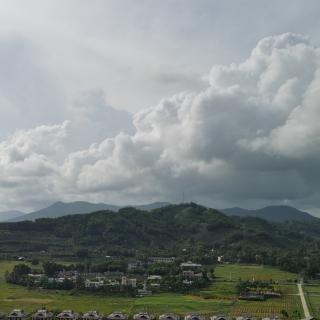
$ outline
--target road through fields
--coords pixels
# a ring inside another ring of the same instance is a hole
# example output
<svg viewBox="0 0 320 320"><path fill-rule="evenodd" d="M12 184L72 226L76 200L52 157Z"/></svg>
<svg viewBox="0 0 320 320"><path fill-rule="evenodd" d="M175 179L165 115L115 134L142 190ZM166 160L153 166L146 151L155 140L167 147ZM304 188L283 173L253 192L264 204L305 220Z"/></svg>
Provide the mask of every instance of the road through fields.
<svg viewBox="0 0 320 320"><path fill-rule="evenodd" d="M300 283L298 283L298 288L301 301L302 306L304 311L305 317L305 318L309 318L310 316L310 314L308 306L306 302L306 301L302 287L302 284Z"/></svg>

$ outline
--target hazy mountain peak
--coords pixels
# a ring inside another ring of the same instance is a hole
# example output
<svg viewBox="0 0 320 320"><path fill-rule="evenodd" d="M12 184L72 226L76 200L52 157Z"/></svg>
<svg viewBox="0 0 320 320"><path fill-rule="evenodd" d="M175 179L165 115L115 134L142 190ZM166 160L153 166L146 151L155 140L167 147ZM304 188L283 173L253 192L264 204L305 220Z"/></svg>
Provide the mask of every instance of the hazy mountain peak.
<svg viewBox="0 0 320 320"><path fill-rule="evenodd" d="M58 201L45 208L26 214L20 214L13 217L11 216L1 221L6 221L14 222L26 220L34 220L42 218L55 218L67 215L82 214L105 210L117 211L122 207L103 203L92 203L83 201L66 202ZM153 203L141 205L134 205L130 206L135 208L148 211L166 206L170 204L166 202L153 202Z"/></svg>
<svg viewBox="0 0 320 320"><path fill-rule="evenodd" d="M26 213L16 210L8 210L10 211L6 211L0 212L0 222L1 222L13 219L19 217L23 216Z"/></svg>

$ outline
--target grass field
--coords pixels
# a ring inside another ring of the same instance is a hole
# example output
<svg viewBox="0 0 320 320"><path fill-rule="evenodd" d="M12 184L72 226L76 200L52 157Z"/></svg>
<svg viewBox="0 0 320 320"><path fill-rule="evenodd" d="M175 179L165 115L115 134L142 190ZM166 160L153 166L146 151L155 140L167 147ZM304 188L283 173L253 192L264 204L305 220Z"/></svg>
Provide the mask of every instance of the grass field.
<svg viewBox="0 0 320 320"><path fill-rule="evenodd" d="M236 287L238 278L247 279L262 279L266 280L273 279L279 281L279 285L282 291L286 293L293 294L297 294L297 289L295 284L284 284L280 283L284 280L294 280L296 275L280 271L276 268L268 267L241 265L227 265L216 267L216 274L219 279L208 288L194 295L187 295L168 293L142 298L107 297L88 294L76 294L72 295L68 292L49 291L29 290L23 287L5 283L3 277L6 270L11 270L13 266L17 262L2 262L0 264L0 311L6 312L14 308L23 308L31 313L36 309L44 306L51 310L56 311L64 309L73 309L80 312L96 309L105 314L109 313L116 310L127 312L132 314L138 311L144 310L158 314L165 312L175 312L181 315L192 312L198 312L204 314L225 313L234 315L249 314L257 316L266 316L271 314L279 314L283 308L290 314L296 309L300 310L300 302L298 297L293 295L286 295L281 298L268 300L264 302L260 302L238 301ZM230 282L230 272L232 276Z"/></svg>

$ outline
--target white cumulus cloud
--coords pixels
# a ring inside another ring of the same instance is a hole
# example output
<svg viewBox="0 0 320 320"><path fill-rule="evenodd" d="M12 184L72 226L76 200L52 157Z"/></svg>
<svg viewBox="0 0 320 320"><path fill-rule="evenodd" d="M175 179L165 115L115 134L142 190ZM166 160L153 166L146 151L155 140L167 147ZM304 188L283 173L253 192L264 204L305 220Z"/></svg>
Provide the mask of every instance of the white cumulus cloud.
<svg viewBox="0 0 320 320"><path fill-rule="evenodd" d="M213 67L209 74L209 82L205 90L194 92L183 92L162 100L156 105L137 113L134 118L134 130L118 134L113 138L101 139L103 132L96 132L96 143L75 151L70 147L70 137L83 128L94 131L94 124L102 122L82 104L78 105L80 118L59 125L43 126L24 132L18 132L12 137L0 143L0 162L1 170L0 201L10 199L30 204L35 201L35 187L44 200L55 197L67 200L82 199L127 203L164 199L171 201L178 201L183 190L190 200L217 206L240 204L245 205L288 202L300 206L320 206L318 162L320 155L320 127L318 123L320 116L319 94L320 82L320 51L305 36L289 33L262 39L252 51L249 57L242 63ZM17 192L9 182L19 185ZM82 124L90 121L89 127Z"/></svg>

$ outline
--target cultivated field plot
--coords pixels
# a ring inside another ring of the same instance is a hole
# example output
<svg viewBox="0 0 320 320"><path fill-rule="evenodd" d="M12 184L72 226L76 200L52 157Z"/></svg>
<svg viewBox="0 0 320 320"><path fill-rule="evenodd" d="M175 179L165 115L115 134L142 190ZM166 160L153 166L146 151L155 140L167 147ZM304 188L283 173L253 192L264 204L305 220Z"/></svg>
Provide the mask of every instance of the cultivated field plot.
<svg viewBox="0 0 320 320"><path fill-rule="evenodd" d="M260 317L267 317L271 315L281 315L281 311L284 310L288 313L290 319L301 319L303 313L301 308L301 304L299 296L287 295L280 298L270 299L266 301L259 302L255 301L238 301L232 309L231 314L232 316L249 315Z"/></svg>
<svg viewBox="0 0 320 320"><path fill-rule="evenodd" d="M315 317L319 318L320 316L320 285L306 285L302 287L305 293L307 302L310 310L310 313Z"/></svg>
<svg viewBox="0 0 320 320"><path fill-rule="evenodd" d="M288 272L282 271L274 267L259 265L252 265L230 264L222 265L216 267L215 271L215 275L219 278L225 279L230 281L238 281L240 277L243 280L253 280L251 279L260 280L269 280L271 279L275 281L284 282L294 282L298 278L296 274Z"/></svg>

